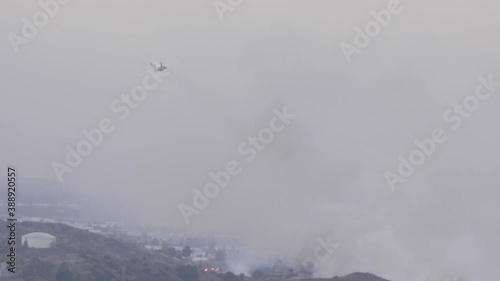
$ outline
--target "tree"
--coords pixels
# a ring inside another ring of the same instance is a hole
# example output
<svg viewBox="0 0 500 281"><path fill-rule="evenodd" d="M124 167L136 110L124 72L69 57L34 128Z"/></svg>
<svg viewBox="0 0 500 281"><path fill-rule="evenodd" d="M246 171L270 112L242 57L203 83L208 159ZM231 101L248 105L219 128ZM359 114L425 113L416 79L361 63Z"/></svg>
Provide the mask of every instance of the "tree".
<svg viewBox="0 0 500 281"><path fill-rule="evenodd" d="M26 248L29 248L29 245L28 240L29 239L25 238L23 243L22 246Z"/></svg>
<svg viewBox="0 0 500 281"><path fill-rule="evenodd" d="M222 250L217 250L215 256L215 260L218 261L224 262L226 258L226 254L225 250L224 250L220 249Z"/></svg>
<svg viewBox="0 0 500 281"><path fill-rule="evenodd" d="M261 270L257 269L258 270L254 270L251 274L252 278L256 280L258 280L264 277L265 273Z"/></svg>
<svg viewBox="0 0 500 281"><path fill-rule="evenodd" d="M212 254L216 252L216 241L212 239L208 242L208 252Z"/></svg>
<svg viewBox="0 0 500 281"><path fill-rule="evenodd" d="M36 277L35 271L33 265L29 264L27 265L25 265L22 269L22 275L23 279L28 280L30 280Z"/></svg>
<svg viewBox="0 0 500 281"><path fill-rule="evenodd" d="M175 272L178 277L183 281L199 281L198 269L194 266L188 265L183 265L179 267L178 267Z"/></svg>
<svg viewBox="0 0 500 281"><path fill-rule="evenodd" d="M68 263L62 263L59 267L56 274L56 280L59 281L72 281L73 279L73 274L69 268L70 267L66 264Z"/></svg>
<svg viewBox="0 0 500 281"><path fill-rule="evenodd" d="M164 251L165 254L169 256L174 257L176 256L176 249L173 247L167 247Z"/></svg>
<svg viewBox="0 0 500 281"><path fill-rule="evenodd" d="M231 271L227 271L229 272L224 273L222 277L222 280L225 281L239 281L238 277L233 273Z"/></svg>
<svg viewBox="0 0 500 281"><path fill-rule="evenodd" d="M182 253L182 255L185 257L189 257L191 255L192 251L190 247L191 246L187 246L187 245L183 248Z"/></svg>

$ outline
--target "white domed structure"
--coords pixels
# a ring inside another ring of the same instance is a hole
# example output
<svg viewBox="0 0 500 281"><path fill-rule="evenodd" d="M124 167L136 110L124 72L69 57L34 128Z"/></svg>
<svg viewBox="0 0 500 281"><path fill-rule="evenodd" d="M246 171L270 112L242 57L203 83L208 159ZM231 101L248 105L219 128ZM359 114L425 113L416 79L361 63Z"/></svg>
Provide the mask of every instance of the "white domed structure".
<svg viewBox="0 0 500 281"><path fill-rule="evenodd" d="M56 239L56 237L47 233L38 232L34 232L22 236L22 244L27 246L30 248L50 248L54 246Z"/></svg>

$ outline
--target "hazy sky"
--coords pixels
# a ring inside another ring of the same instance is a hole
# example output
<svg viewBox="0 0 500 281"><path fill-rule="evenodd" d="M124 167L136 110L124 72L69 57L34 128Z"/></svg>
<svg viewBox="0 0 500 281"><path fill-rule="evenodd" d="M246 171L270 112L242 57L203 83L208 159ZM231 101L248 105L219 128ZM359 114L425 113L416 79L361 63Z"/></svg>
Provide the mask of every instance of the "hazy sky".
<svg viewBox="0 0 500 281"><path fill-rule="evenodd" d="M190 1L72 0L15 54L7 36L10 31L21 35L22 19L41 9L35 1L0 1L0 92L1 166L16 165L22 176L48 178L59 182L50 164L54 161L64 162L66 145L74 147L83 137L81 130L97 128L101 118L111 118L117 128L71 173L65 174L62 187L77 186L109 197L112 204L129 204L143 220L185 227L178 204L191 204L194 188L202 189L210 180L209 172L223 170L229 160L238 160L243 170L199 215L193 216L189 227L243 236L252 245L285 255L308 256L314 251L314 239L331 234L342 246L329 263L322 263L316 275L324 277L364 270L395 280L443 280L443 276L461 275L472 280L493 280L500 250L497 166L500 154L498 129L500 97L493 95L454 132L442 118L444 112L473 93L480 75L500 81L499 1L401 1L404 10L348 64L339 46L344 41L352 45L356 26L362 28L373 19L369 12L386 9L388 1L264 0L244 1L220 21L211 1ZM414 139L430 138L433 128L444 128L449 138L393 193L387 185L383 172L397 170L399 154L407 157L415 148ZM110 109L111 102L141 83L151 60L176 63L170 66L171 75L122 121ZM236 151L239 144L268 125L274 110L285 108L297 116L250 164Z"/></svg>

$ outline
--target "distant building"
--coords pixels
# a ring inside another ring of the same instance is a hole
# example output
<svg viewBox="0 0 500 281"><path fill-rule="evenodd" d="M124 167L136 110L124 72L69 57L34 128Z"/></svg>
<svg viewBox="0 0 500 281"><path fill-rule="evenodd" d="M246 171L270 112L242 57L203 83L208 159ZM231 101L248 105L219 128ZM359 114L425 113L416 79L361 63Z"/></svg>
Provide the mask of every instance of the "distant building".
<svg viewBox="0 0 500 281"><path fill-rule="evenodd" d="M190 257L192 261L208 261L209 259L206 252L200 249L192 248L196 250L193 250Z"/></svg>
<svg viewBox="0 0 500 281"><path fill-rule="evenodd" d="M22 245L26 245L30 248L50 248L54 246L56 241L56 237L47 233L38 232L34 232L22 236Z"/></svg>

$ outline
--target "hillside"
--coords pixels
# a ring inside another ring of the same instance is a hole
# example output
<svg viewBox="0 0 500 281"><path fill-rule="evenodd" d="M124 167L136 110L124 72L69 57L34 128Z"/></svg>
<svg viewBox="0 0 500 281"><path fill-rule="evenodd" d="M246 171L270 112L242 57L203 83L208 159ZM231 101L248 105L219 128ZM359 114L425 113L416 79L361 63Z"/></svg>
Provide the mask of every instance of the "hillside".
<svg viewBox="0 0 500 281"><path fill-rule="evenodd" d="M341 277L335 277L329 280L333 281L389 281L389 280L384 279L369 273L354 273Z"/></svg>
<svg viewBox="0 0 500 281"><path fill-rule="evenodd" d="M332 278L311 278L299 279L293 281L299 281L297 280L304 281L390 281L369 273L363 273L355 272L357 273L352 273L341 277L337 276L336 276Z"/></svg>
<svg viewBox="0 0 500 281"><path fill-rule="evenodd" d="M121 280L122 269L125 275L135 275L135 280L170 281L182 281L174 272L179 265L176 261L155 252L148 251L132 244L127 244L96 234L61 224L24 222L17 225L17 246L18 268L17 279L11 277L5 280L38 280L57 281L57 273L61 267L66 268L61 271L68 271L71 278L63 281L102 281ZM57 237L57 241L54 248L48 249L37 249L22 247L21 236L33 232L46 232ZM1 238L2 253L7 252L6 239ZM7 237L6 227L2 227L0 231L0 237ZM6 259L2 255L2 262Z"/></svg>
<svg viewBox="0 0 500 281"><path fill-rule="evenodd" d="M62 224L31 222L17 223L16 235L17 255L18 262L15 276L8 277L0 277L1 280L14 281L26 280L37 281L174 281L261 281L247 277L243 278L230 274L203 273L198 271L195 267L185 266L185 262L162 254L158 252L147 250L133 244L125 243L93 233ZM55 236L57 240L54 247L49 249L35 249L22 246L21 236L32 232L45 232ZM353 273L346 276L320 279L304 279L299 281L389 281L367 273ZM7 228L3 226L0 230L0 252L4 253L8 252L6 237L8 237ZM5 255L1 255L0 261L5 263Z"/></svg>

